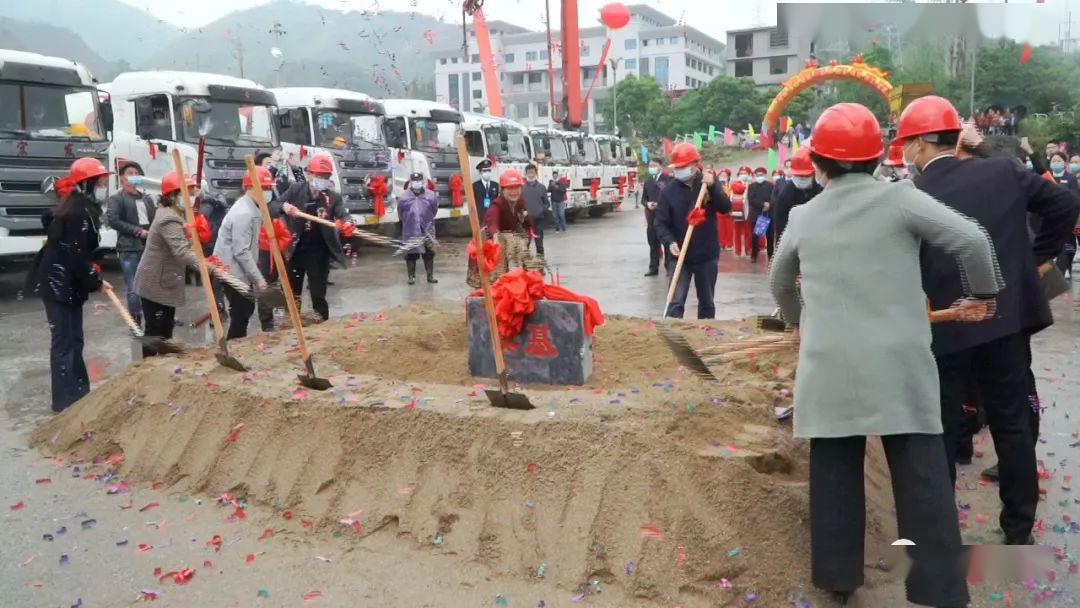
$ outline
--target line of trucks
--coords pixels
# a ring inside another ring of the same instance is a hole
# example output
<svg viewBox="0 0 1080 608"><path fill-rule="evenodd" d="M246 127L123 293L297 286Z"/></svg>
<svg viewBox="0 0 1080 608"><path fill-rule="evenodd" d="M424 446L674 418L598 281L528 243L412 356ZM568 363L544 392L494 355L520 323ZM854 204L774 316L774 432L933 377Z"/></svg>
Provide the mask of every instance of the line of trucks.
<svg viewBox="0 0 1080 608"><path fill-rule="evenodd" d="M567 218L585 213L596 218L636 194L637 163L628 145L617 137L527 127L508 119L455 110L447 104L413 99L376 99L353 91L309 87L265 88L252 81L218 74L174 71L125 72L106 84L98 84L86 68L71 60L0 48L0 264L33 256L42 245L41 213L56 202L45 194L52 177L64 175L75 158L92 155L114 168L119 158L137 161L145 171L149 191L172 167L171 150L178 149L188 170L194 172L200 137L204 139L203 193L231 204L240 194L246 154L276 153L280 163L301 170L313 154L326 153L334 159L333 184L358 225L397 225L396 198L414 171L426 175L439 197L438 221L460 223L468 211L451 194L452 175L461 172L454 140L460 131L465 134L473 179L479 178L474 166L486 157L494 162L494 172L537 164L543 184L557 174L568 181ZM388 186L383 216L377 215L373 180L380 173ZM107 229L102 232L103 247L113 247L116 234ZM115 174L110 181L110 194L120 188Z"/></svg>

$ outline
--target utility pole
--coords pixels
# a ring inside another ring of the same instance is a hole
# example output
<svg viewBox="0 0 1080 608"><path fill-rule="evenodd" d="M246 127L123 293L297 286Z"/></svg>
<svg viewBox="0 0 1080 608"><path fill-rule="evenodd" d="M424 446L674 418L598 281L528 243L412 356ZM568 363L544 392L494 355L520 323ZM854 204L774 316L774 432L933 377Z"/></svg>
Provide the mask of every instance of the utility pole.
<svg viewBox="0 0 1080 608"><path fill-rule="evenodd" d="M974 117L975 76L977 64L977 46L973 46L972 51L970 88L969 117Z"/></svg>
<svg viewBox="0 0 1080 608"><path fill-rule="evenodd" d="M617 119L618 115L617 96L617 84L618 86L617 72L618 64L623 58L617 58L609 59L612 68L613 82L611 89L613 98L613 118L612 133L616 136L618 133Z"/></svg>
<svg viewBox="0 0 1080 608"><path fill-rule="evenodd" d="M244 76L244 64L243 51L244 51L242 42L239 38L233 39L233 56L237 59L239 67L239 74L242 79Z"/></svg>

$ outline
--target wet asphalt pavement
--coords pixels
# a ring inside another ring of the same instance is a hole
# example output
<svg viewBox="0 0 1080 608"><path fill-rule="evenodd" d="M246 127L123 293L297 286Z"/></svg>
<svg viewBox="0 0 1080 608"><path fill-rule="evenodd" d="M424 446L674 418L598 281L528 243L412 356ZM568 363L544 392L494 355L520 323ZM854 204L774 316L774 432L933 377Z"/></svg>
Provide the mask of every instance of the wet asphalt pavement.
<svg viewBox="0 0 1080 608"><path fill-rule="evenodd" d="M273 570L261 571L259 557L244 571L245 554L261 555L257 538L267 527L277 529L286 524L256 515L247 522L228 522L209 496L197 509L194 497L163 496L149 487L121 500L106 496L100 484L81 481L72 467L44 459L26 445L24 434L49 414L48 329L40 300L23 292L24 271L0 273L0 407L0 544L0 586L5 592L4 606L126 606L141 598L140 589L164 593L159 605L296 606L308 592L341 593L364 578L355 597L376 601L365 605L438 606L495 605L497 593L520 597L527 589L520 583L492 581L479 574L471 581L443 580L436 558L425 554L406 558L375 543L356 552L326 538L278 559ZM1080 349L1080 316L1075 305L1080 279L1071 293L1054 302L1057 324L1034 338L1035 370L1045 410L1039 453L1044 465L1041 541L1080 563L1080 488L1073 490L1073 477L1080 477L1080 366L1075 365ZM546 232L547 259L566 287L597 298L605 313L660 317L667 286L661 277L643 277L648 262L643 213L631 207L598 219L580 219L565 234ZM450 250L436 259L437 285L407 285L404 260L377 248L362 248L350 268L332 271L329 298L332 316L431 300L462 300L466 294L464 241L445 239ZM85 308L86 360L95 383L124 368L135 352L122 322L97 294ZM774 306L766 285L766 267L724 253L716 293L717 316L729 319L770 312ZM962 516L968 541L998 542L996 487L978 482L978 472L993 461L992 447L986 439L974 464L961 472L959 501L970 506ZM1070 560L1062 558L1054 574L1040 573L1025 592L1004 598L992 585L972 588L979 605L1080 606L1080 573L1069 573ZM184 595L170 594L172 581L159 582L150 570L158 565L168 572L185 564L203 566ZM176 314L186 324L206 311L200 288L188 287L188 305ZM149 544L165 558L147 559L136 551L117 551L120 542ZM188 343L209 342L210 328L194 329L177 329L177 338ZM225 535L226 550L206 557L205 537L215 532ZM124 285L116 264L107 266L107 279L122 293ZM161 509L139 514L138 507L158 500ZM476 604L477 591L490 592L491 603ZM123 501L133 501L135 509L117 509ZM204 557L231 567L203 564ZM297 572L295 577L275 576L280 571ZM686 310L697 309L692 294ZM342 561L352 570L341 575ZM176 545L171 555L159 550ZM319 605L347 605L329 600Z"/></svg>

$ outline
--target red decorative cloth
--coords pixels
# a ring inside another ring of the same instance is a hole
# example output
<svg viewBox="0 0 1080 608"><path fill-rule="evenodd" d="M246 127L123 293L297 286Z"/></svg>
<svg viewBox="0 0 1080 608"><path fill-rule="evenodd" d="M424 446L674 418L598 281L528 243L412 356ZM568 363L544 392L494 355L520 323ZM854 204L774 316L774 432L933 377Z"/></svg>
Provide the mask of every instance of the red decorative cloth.
<svg viewBox="0 0 1080 608"><path fill-rule="evenodd" d="M351 222L346 222L341 219L335 220L335 222L340 233L342 237L347 238L352 237L355 232L355 225Z"/></svg>
<svg viewBox="0 0 1080 608"><path fill-rule="evenodd" d="M200 243L205 244L209 243L212 237L212 230L206 217L200 213L195 213L195 226L196 234L198 235ZM184 227L186 235L189 239L191 238L190 225L184 223Z"/></svg>
<svg viewBox="0 0 1080 608"><path fill-rule="evenodd" d="M698 207L691 210L687 217L688 224L695 227L705 222L706 220L706 211L702 208Z"/></svg>
<svg viewBox="0 0 1080 608"><path fill-rule="evenodd" d="M380 218L385 215L386 209L385 198L389 191L389 187L384 174L376 174L369 179L368 188L374 198L373 206L375 215Z"/></svg>
<svg viewBox="0 0 1080 608"><path fill-rule="evenodd" d="M281 218L273 219L273 227L279 250L282 251L286 250L292 242L293 235L286 224ZM270 251L270 243L265 226L260 227L259 240L259 246L262 251Z"/></svg>
<svg viewBox="0 0 1080 608"><path fill-rule="evenodd" d="M600 178L593 178L590 183L589 190L589 196L591 200L595 200L597 198L598 190L600 186Z"/></svg>
<svg viewBox="0 0 1080 608"><path fill-rule="evenodd" d="M449 185L451 197L451 202L453 207L461 207L463 203L462 194L463 196L463 179L461 175L455 172L449 179Z"/></svg>
<svg viewBox="0 0 1080 608"><path fill-rule="evenodd" d="M602 325L605 321L604 316L596 300L573 292L561 286L546 284L540 272L517 269L502 276L492 287L492 294L500 337L511 338L522 331L526 319L535 309L535 300L546 299L558 301L581 302L585 308L584 319L586 335L593 336L596 325ZM483 291L477 289L470 296L481 296Z"/></svg>
<svg viewBox="0 0 1080 608"><path fill-rule="evenodd" d="M483 244L483 253L484 259L483 272L490 273L499 265L501 256L501 246L496 240L486 240ZM476 253L475 240L471 239L468 244L467 250L470 260L475 262L477 257Z"/></svg>

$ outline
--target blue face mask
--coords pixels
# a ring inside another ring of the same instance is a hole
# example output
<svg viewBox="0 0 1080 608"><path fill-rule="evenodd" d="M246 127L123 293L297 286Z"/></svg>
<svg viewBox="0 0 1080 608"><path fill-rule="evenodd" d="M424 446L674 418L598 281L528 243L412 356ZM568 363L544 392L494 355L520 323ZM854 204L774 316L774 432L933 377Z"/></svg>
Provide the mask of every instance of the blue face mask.
<svg viewBox="0 0 1080 608"><path fill-rule="evenodd" d="M1054 175L1059 176L1063 174L1065 170L1065 162L1055 162L1050 165L1051 170Z"/></svg>
<svg viewBox="0 0 1080 608"><path fill-rule="evenodd" d="M1075 174L1076 174L1080 173L1080 163L1070 163L1069 166L1069 172Z"/></svg>
<svg viewBox="0 0 1080 608"><path fill-rule="evenodd" d="M134 175L126 176L125 178L128 184L132 187L137 187L142 184L143 176L136 174Z"/></svg>
<svg viewBox="0 0 1080 608"><path fill-rule="evenodd" d="M648 172L651 176L655 176L659 174L661 170L657 167L648 167Z"/></svg>
<svg viewBox="0 0 1080 608"><path fill-rule="evenodd" d="M1034 169L1032 161L1028 160L1026 161L1025 162L1025 168L1030 171Z"/></svg>

